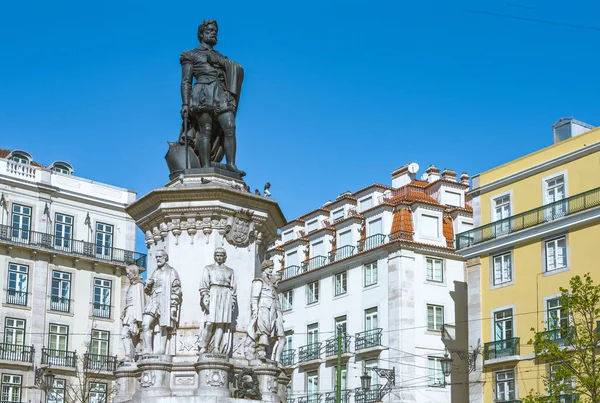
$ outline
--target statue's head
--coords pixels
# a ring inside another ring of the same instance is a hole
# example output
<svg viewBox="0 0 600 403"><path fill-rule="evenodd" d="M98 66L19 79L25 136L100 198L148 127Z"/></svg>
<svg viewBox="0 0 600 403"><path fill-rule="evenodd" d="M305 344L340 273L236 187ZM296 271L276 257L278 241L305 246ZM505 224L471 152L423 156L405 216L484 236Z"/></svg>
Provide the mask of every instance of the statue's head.
<svg viewBox="0 0 600 403"><path fill-rule="evenodd" d="M157 267L161 268L168 262L169 258L168 254L167 253L164 249L159 249L156 253L156 257Z"/></svg>
<svg viewBox="0 0 600 403"><path fill-rule="evenodd" d="M139 276L139 271L140 273L139 267L136 265L132 264L128 266L127 266L125 270L126 270L126 275L129 280L130 280L134 279Z"/></svg>
<svg viewBox="0 0 600 403"><path fill-rule="evenodd" d="M216 263L220 264L224 264L227 258L227 254L225 249L221 247L219 247L215 249L214 254L214 259Z"/></svg>
<svg viewBox="0 0 600 403"><path fill-rule="evenodd" d="M266 259L262 262L261 267L261 271L262 271L264 275L270 276L273 272L274 268L274 262L268 259Z"/></svg>
<svg viewBox="0 0 600 403"><path fill-rule="evenodd" d="M216 20L207 19L202 22L198 28L198 39L201 43L205 43L212 46L216 45L217 43L218 24L217 24Z"/></svg>

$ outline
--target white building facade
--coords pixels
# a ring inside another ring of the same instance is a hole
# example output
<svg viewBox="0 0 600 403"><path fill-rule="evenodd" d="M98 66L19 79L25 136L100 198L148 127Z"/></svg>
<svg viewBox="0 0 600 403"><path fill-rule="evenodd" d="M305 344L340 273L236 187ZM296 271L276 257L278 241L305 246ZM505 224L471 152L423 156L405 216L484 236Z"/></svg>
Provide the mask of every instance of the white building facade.
<svg viewBox="0 0 600 403"><path fill-rule="evenodd" d="M93 402L110 396L114 370L117 364L117 354L121 350L120 321L122 290L126 282L123 269L131 262L146 267L146 255L134 252L136 225L123 209L136 198L136 192L74 176L70 164L59 161L47 167L37 164L27 152L0 149L0 289L2 338L0 344L1 402L49 401L59 403L73 398ZM50 371L54 376L53 385L45 385L43 376L35 378L36 368L39 376ZM44 386L53 386L45 392Z"/></svg>
<svg viewBox="0 0 600 403"><path fill-rule="evenodd" d="M322 403L335 402L337 347L336 329L343 329L342 402L450 402L454 394L442 373L440 360L449 344L442 340L444 332L459 338L462 331L455 323L466 305L464 261L454 250L454 234L472 226L472 209L464 202L469 178L464 173L459 182L454 172L431 166L421 180L415 180L417 164L410 164L392 172L392 186L376 184L353 193L346 192L333 201L287 224L281 230L281 238L272 245L269 252L283 276L280 288L287 341L282 362L289 370L291 381L288 387L288 401L296 403ZM378 376L374 368L394 370L393 382L385 386L388 381ZM361 390L360 376L365 372L371 376L371 390ZM465 372L466 368L455 358L453 366Z"/></svg>

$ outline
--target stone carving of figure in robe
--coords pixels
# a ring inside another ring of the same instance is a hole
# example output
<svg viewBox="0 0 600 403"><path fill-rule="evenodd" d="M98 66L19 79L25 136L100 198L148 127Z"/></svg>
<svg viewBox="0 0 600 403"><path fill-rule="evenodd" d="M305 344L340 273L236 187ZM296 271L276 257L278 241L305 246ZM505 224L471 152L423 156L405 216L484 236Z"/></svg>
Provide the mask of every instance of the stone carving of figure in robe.
<svg viewBox="0 0 600 403"><path fill-rule="evenodd" d="M157 250L156 255L157 267L152 273L145 286L145 293L149 296L148 301L144 309L142 326L143 330L144 353L166 354L167 344L178 325L180 309L182 298L181 283L177 271L167 263L169 259L168 254L163 250ZM155 329L158 330L157 334L159 338L158 342L154 343L155 333Z"/></svg>
<svg viewBox="0 0 600 403"><path fill-rule="evenodd" d="M203 312L203 325L200 338L200 353L210 352L214 353L229 354L231 349L233 328L232 329L233 313L236 302L236 284L234 271L225 265L227 257L225 249L217 248L214 253L215 263L205 267L199 289L200 293L200 305Z"/></svg>
<svg viewBox="0 0 600 403"><path fill-rule="evenodd" d="M129 280L130 284L127 289L125 297L125 307L121 314L122 332L122 338L125 354L125 361L135 361L136 349L140 342L143 316L144 302L145 304L144 284L139 275L139 267L135 265L129 265L126 269L126 275Z"/></svg>
<svg viewBox="0 0 600 403"><path fill-rule="evenodd" d="M283 324L283 314L277 289L281 276L274 272L274 264L271 260L266 260L261 264L262 277L253 281L251 288L251 318L247 329L248 337L246 344L246 355L248 359L257 358L262 360L269 358L275 361L279 362L285 345L285 336Z"/></svg>

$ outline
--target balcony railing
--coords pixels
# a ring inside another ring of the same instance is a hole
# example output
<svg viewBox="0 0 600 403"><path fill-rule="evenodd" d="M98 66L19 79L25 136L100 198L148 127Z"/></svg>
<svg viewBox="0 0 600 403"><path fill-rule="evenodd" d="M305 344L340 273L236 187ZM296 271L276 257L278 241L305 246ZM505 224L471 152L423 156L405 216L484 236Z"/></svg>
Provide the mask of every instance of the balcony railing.
<svg viewBox="0 0 600 403"><path fill-rule="evenodd" d="M328 257L319 255L312 258L304 262L303 261L302 268L303 272L310 271L314 270L320 267L321 267L327 263L327 258Z"/></svg>
<svg viewBox="0 0 600 403"><path fill-rule="evenodd" d="M493 359L507 357L516 356L520 354L520 338L517 337L508 339L485 343L484 346L484 360L488 360Z"/></svg>
<svg viewBox="0 0 600 403"><path fill-rule="evenodd" d="M579 402L579 396L574 394L562 394L560 395L555 397L551 397L549 396L542 399L544 401L552 402L565 403L574 403Z"/></svg>
<svg viewBox="0 0 600 403"><path fill-rule="evenodd" d="M56 296L50 296L50 309L54 311L66 312L70 312L70 306L71 300L67 298Z"/></svg>
<svg viewBox="0 0 600 403"><path fill-rule="evenodd" d="M571 344L574 338L575 334L575 329L570 327L569 328L561 329L560 328L542 332L542 334L545 340L551 341L557 344L558 346L563 347L567 346Z"/></svg>
<svg viewBox="0 0 600 403"><path fill-rule="evenodd" d="M15 227L0 225L0 243L5 243L19 245L25 245L40 250L52 252L58 252L74 256L83 257L122 265L135 264L141 267L146 267L147 255L138 252L115 248L74 239L68 238L58 237L52 234L43 233Z"/></svg>
<svg viewBox="0 0 600 403"><path fill-rule="evenodd" d="M361 388L355 388L355 402L366 403L373 403L381 401L382 395L382 391L383 385L379 384L372 384L369 390L364 390Z"/></svg>
<svg viewBox="0 0 600 403"><path fill-rule="evenodd" d="M357 246L358 252L361 252L376 248L385 244L386 239L386 235L382 234L375 234L367 237L363 240L358 242Z"/></svg>
<svg viewBox="0 0 600 403"><path fill-rule="evenodd" d="M330 261L333 262L339 260L344 259L353 255L355 247L351 245L347 245L342 247L338 248L334 251L330 252L329 257L330 257Z"/></svg>
<svg viewBox="0 0 600 403"><path fill-rule="evenodd" d="M114 372L117 367L117 357L115 356L103 355L89 354L85 353L84 356L84 369L89 371L92 370L103 371L107 371Z"/></svg>
<svg viewBox="0 0 600 403"><path fill-rule="evenodd" d="M110 318L111 310L111 306L105 304L93 303L92 310L92 314L94 317L105 318Z"/></svg>
<svg viewBox="0 0 600 403"><path fill-rule="evenodd" d="M336 392L326 392L324 398L324 403L338 403L336 399ZM341 398L340 403L349 403L350 401L349 394L350 396L351 390L343 389L341 391Z"/></svg>
<svg viewBox="0 0 600 403"><path fill-rule="evenodd" d="M318 393L314 393L316 394L312 394L305 396L304 396L298 398L298 403L321 403L322 401L322 394Z"/></svg>
<svg viewBox="0 0 600 403"><path fill-rule="evenodd" d="M301 269L300 266L294 265L290 265L292 266L285 267L283 271L282 281L287 279L295 276L301 273Z"/></svg>
<svg viewBox="0 0 600 403"><path fill-rule="evenodd" d="M27 306L27 292L8 289L7 292L6 298L6 302L7 304L16 305Z"/></svg>
<svg viewBox="0 0 600 403"><path fill-rule="evenodd" d="M338 340L337 335L327 340L326 339L326 344L325 348L326 356L327 357L337 356L338 352ZM350 335L344 334L342 337L342 346L341 353L344 354L349 352L349 350L351 339Z"/></svg>
<svg viewBox="0 0 600 403"><path fill-rule="evenodd" d="M568 216L585 210L600 206L600 187L589 191L578 194L565 199L550 203L528 211L472 229L468 231L457 234L456 238L457 242L456 246L457 250L482 243L496 238Z"/></svg>
<svg viewBox="0 0 600 403"><path fill-rule="evenodd" d="M383 330L382 328L377 328L355 334L355 350L357 351L365 349L374 347L381 346L381 342Z"/></svg>
<svg viewBox="0 0 600 403"><path fill-rule="evenodd" d="M414 239L414 234L413 232L405 231L397 231L389 235L389 240L390 242L399 241L413 241Z"/></svg>
<svg viewBox="0 0 600 403"><path fill-rule="evenodd" d="M320 358L320 352L322 344L321 342L317 342L303 346L299 348L298 361L300 363L318 359Z"/></svg>
<svg viewBox="0 0 600 403"><path fill-rule="evenodd" d="M42 348L42 352L41 363L48 365L54 365L67 367L71 367L75 368L77 359L76 352L73 351L57 350Z"/></svg>
<svg viewBox="0 0 600 403"><path fill-rule="evenodd" d="M33 361L34 350L33 346L29 346L19 345L4 343L0 343L0 360L4 360L22 362L32 363Z"/></svg>
<svg viewBox="0 0 600 403"><path fill-rule="evenodd" d="M284 366L290 366L294 365L295 355L296 350L292 349L287 349L289 350L284 350L282 353L281 360L281 364Z"/></svg>

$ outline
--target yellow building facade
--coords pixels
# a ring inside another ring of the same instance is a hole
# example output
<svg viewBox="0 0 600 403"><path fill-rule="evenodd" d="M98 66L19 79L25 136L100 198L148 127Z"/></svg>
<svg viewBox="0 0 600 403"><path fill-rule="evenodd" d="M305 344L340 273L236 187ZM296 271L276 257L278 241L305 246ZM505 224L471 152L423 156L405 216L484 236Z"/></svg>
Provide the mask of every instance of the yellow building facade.
<svg viewBox="0 0 600 403"><path fill-rule="evenodd" d="M469 344L471 354L476 360L469 377L470 401L479 403L506 402L519 402L531 389L545 393L542 376L549 370L548 364L538 363L532 346L528 344L536 332L550 331L557 340L562 336L555 329L560 321L568 321L566 310L560 306L558 299L560 287L568 288L570 277L596 271L600 241L600 130L580 122L567 120L575 135L559 142L555 137L555 144L475 176L470 194L472 198L474 225L473 229L456 235L458 253L467 258L469 326ZM564 403L575 401L569 396L563 396Z"/></svg>

